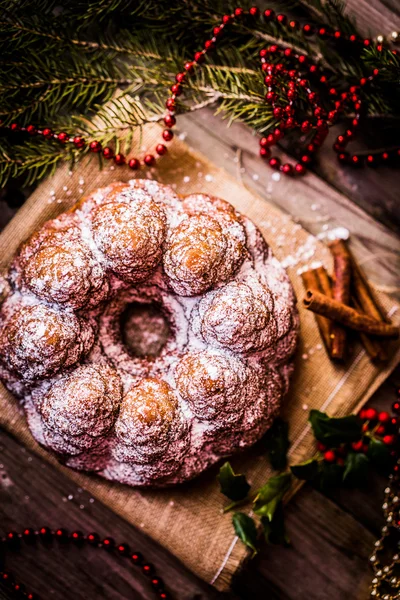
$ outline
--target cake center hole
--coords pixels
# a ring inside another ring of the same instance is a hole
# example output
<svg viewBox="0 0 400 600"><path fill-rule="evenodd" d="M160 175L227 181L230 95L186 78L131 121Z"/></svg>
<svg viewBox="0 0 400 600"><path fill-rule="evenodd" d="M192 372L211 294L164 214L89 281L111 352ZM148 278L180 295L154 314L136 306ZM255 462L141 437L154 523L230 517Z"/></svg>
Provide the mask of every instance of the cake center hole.
<svg viewBox="0 0 400 600"><path fill-rule="evenodd" d="M170 333L170 328L167 320L162 311L161 305L157 303L145 304L147 303L134 302L127 307L121 316L121 330L123 342L133 356L138 357L157 357L166 343Z"/></svg>

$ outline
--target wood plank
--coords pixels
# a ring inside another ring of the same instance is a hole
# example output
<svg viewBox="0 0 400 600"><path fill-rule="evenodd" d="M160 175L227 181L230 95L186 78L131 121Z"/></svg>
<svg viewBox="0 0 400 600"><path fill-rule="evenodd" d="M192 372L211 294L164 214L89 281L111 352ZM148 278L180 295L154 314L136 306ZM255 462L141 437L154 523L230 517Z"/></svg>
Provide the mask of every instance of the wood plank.
<svg viewBox="0 0 400 600"><path fill-rule="evenodd" d="M1 530L19 530L26 525L38 528L45 525L52 528L63 527L70 530L79 529L85 532L98 531L101 536L112 535L117 543L123 541L129 543L132 549L140 551L155 567L159 575L163 577L173 597L180 600L196 599L200 600L221 598L220 594L189 571L171 554L147 537L145 533L134 528L80 488L49 464L24 448L9 434L0 431L0 516ZM39 543L36 550L27 547L19 554L7 554L6 567L13 571L17 579L45 599L51 598L55 600L98 598L114 600L132 599L153 600L155 595L144 575L126 559L89 547L77 549L71 545L64 546L58 551L48 551ZM60 547L54 542L54 548Z"/></svg>

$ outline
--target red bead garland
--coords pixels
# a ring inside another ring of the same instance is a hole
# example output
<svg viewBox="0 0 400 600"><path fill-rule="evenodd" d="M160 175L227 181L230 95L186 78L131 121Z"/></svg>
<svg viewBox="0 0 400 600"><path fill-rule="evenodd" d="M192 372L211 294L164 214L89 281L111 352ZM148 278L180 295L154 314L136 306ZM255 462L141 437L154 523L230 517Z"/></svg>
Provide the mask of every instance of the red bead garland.
<svg viewBox="0 0 400 600"><path fill-rule="evenodd" d="M319 83L329 86L327 74L319 72L319 67L315 64L309 64L309 59L306 55L297 53L290 47L281 48L277 43L260 50L261 68L265 74L264 82L268 89L264 99L271 104L274 117L281 120L273 133L260 139L260 157L267 159L271 167L279 170L287 175L302 175L306 172L305 166L311 163L312 157L325 140L329 125L333 124L347 103L352 101L355 112L355 117L346 133L338 137L333 147L338 156L338 160L356 166L366 165L375 166L378 162L388 162L392 157L400 158L400 146L387 151L371 151L366 156L361 153L350 155L344 150L353 136L361 117L362 102L359 96L360 89L373 80L378 74L377 68L367 77L361 77L358 85L351 86L348 92L342 92L339 97L335 87L328 87L328 94L334 101L334 108L326 113L316 92L312 91L308 76L318 78ZM168 112L163 118L166 128L162 134L163 141L170 142L173 138L172 128L176 123L176 99L182 94L185 81L205 59L206 54L215 48L217 41L232 22L247 15L253 18L260 18L260 10L254 6L247 11L238 6L232 13L222 16L221 23L213 28L213 36L204 42L203 50L195 52L193 60L185 63L182 71L175 75L175 82L170 86L171 95L166 101L165 105ZM293 165L287 163L282 165L278 157L270 157L270 147L284 137L285 131L298 128L304 135L315 129L315 134L307 146L307 152L302 155L299 162ZM360 50L371 45L373 40L360 38L354 34L346 35L341 31L323 27L317 28L306 22L300 29L306 37L315 35L323 39L331 38L341 44L348 43L359 46ZM122 153L115 154L111 148L102 146L99 141L91 141L88 147L91 152L102 153L105 159L114 161L118 165L128 165L133 171L138 169L143 165L151 168L155 161L155 154L145 155L142 162L137 158L126 159ZM49 127L39 131L33 124L22 128L16 123L12 123L8 128L13 131L25 131L31 135L41 134L46 139L57 139L62 143L73 143L77 149L83 149L87 143L81 136L69 137L66 132L54 133ZM266 22L275 21L281 27L298 30L301 25L295 20L288 21L286 14L277 14L271 9L265 9L262 16ZM295 112L294 105L301 91L305 92L312 116L299 123L294 117ZM285 93L287 101L286 106L277 105L278 96L275 89L278 84ZM287 70L279 60L279 54L294 62L294 68ZM167 153L167 147L163 144L158 144L154 151L159 157ZM377 43L376 49L382 52L382 45ZM283 75L289 77L289 83L282 80Z"/></svg>
<svg viewBox="0 0 400 600"><path fill-rule="evenodd" d="M47 527L41 527L38 531L31 528L26 528L20 533L12 531L7 532L4 537L0 538L0 548L4 552L8 549L13 550L21 548L21 541L31 545L39 538L47 547L53 540L57 540L61 543L71 542L79 545L87 543L91 546L104 549L109 552L114 552L123 557L129 558L134 565L140 567L142 571L150 580L150 584L156 593L156 597L165 600L171 600L171 597L165 588L164 582L155 572L154 566L150 563L146 562L140 552L132 552L128 544L122 543L116 545L114 539L108 536L102 540L97 532L91 532L85 535L80 531L76 530L69 533L63 528L52 530ZM0 569L0 580L10 589L16 592L19 597L29 600L39 600L39 596L31 592L26 591L23 585L15 581L11 573Z"/></svg>

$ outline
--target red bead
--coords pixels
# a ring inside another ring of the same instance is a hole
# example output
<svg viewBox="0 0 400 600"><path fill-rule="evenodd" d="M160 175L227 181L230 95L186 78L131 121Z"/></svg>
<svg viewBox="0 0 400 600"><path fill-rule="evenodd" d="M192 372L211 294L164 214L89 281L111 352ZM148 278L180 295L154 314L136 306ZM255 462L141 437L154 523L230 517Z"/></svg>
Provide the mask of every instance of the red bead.
<svg viewBox="0 0 400 600"><path fill-rule="evenodd" d="M290 20L292 21L289 21L289 25L292 30L297 30L299 29L299 25L298 21L294 20Z"/></svg>
<svg viewBox="0 0 400 600"><path fill-rule="evenodd" d="M323 114L323 109L319 106L317 106L314 110L314 116L317 117L321 117Z"/></svg>
<svg viewBox="0 0 400 600"><path fill-rule="evenodd" d="M174 110L175 108L175 100L172 98L168 98L166 102L166 107L170 110Z"/></svg>
<svg viewBox="0 0 400 600"><path fill-rule="evenodd" d="M300 162L306 165L310 163L311 161L311 156L309 154L305 154L301 157Z"/></svg>
<svg viewBox="0 0 400 600"><path fill-rule="evenodd" d="M212 50L214 48L214 44L212 40L206 40L204 44L205 49L208 50Z"/></svg>
<svg viewBox="0 0 400 600"><path fill-rule="evenodd" d="M259 51L259 54L260 58L265 58L268 54L268 50L264 48Z"/></svg>
<svg viewBox="0 0 400 600"><path fill-rule="evenodd" d="M215 28L214 26L213 33L214 37L217 37L221 35L223 31L223 28L220 26L216 26Z"/></svg>
<svg viewBox="0 0 400 600"><path fill-rule="evenodd" d="M366 39L363 40L363 43L365 47L366 47L370 46L371 42L371 40L366 38Z"/></svg>
<svg viewBox="0 0 400 600"><path fill-rule="evenodd" d="M286 119L285 126L288 129L290 129L294 127L295 125L295 120L291 117L290 117Z"/></svg>
<svg viewBox="0 0 400 600"><path fill-rule="evenodd" d="M303 133L307 133L311 130L312 126L311 122L306 120L302 122L301 126L301 130Z"/></svg>
<svg viewBox="0 0 400 600"><path fill-rule="evenodd" d="M353 42L357 41L357 36L355 34L351 34L349 37L349 39L352 43Z"/></svg>
<svg viewBox="0 0 400 600"><path fill-rule="evenodd" d="M103 149L103 156L107 159L111 159L114 157L114 153L112 149L108 147L107 147Z"/></svg>
<svg viewBox="0 0 400 600"><path fill-rule="evenodd" d="M24 539L28 542L33 540L35 534L33 529L31 528L25 528L22 533Z"/></svg>
<svg viewBox="0 0 400 600"><path fill-rule="evenodd" d="M18 124L17 123L13 123L10 125L10 129L13 131L18 131L20 128Z"/></svg>
<svg viewBox="0 0 400 600"><path fill-rule="evenodd" d="M341 145L342 145L346 142L346 138L342 135L339 135L336 140L337 143Z"/></svg>
<svg viewBox="0 0 400 600"><path fill-rule="evenodd" d="M293 69L288 71L288 75L291 79L295 79L296 78L298 74L297 70L296 70Z"/></svg>
<svg viewBox="0 0 400 600"><path fill-rule="evenodd" d="M116 164L120 166L121 165L125 164L126 160L124 155L120 153L118 154L116 154L114 160Z"/></svg>
<svg viewBox="0 0 400 600"><path fill-rule="evenodd" d="M336 119L337 115L337 112L335 110L328 112L328 119L331 123L332 122Z"/></svg>
<svg viewBox="0 0 400 600"><path fill-rule="evenodd" d="M278 46L275 44L274 44L269 47L269 52L272 53L276 53L278 50Z"/></svg>
<svg viewBox="0 0 400 600"><path fill-rule="evenodd" d="M341 110L342 108L342 101L340 100L336 100L334 104L336 109L337 110Z"/></svg>
<svg viewBox="0 0 400 600"><path fill-rule="evenodd" d="M292 175L293 173L293 168L291 164L287 163L285 163L282 167L282 172L287 175Z"/></svg>
<svg viewBox="0 0 400 600"><path fill-rule="evenodd" d="M189 61L185 63L184 68L188 73L192 73L194 69L194 63Z"/></svg>
<svg viewBox="0 0 400 600"><path fill-rule="evenodd" d="M128 545L124 543L117 545L117 550L120 555L126 556L130 554L130 550Z"/></svg>
<svg viewBox="0 0 400 600"><path fill-rule="evenodd" d="M315 92L310 92L308 95L308 99L310 102L314 102L317 98L317 93Z"/></svg>
<svg viewBox="0 0 400 600"><path fill-rule="evenodd" d="M268 72L271 74L274 70L274 66L273 64L264 62L261 67L262 71L264 72Z"/></svg>
<svg viewBox="0 0 400 600"><path fill-rule="evenodd" d="M131 559L133 563L137 565L142 563L143 559L143 557L141 553L139 552L135 552L131 554Z"/></svg>
<svg viewBox="0 0 400 600"><path fill-rule="evenodd" d="M322 27L318 30L318 33L319 37L324 38L327 36L327 32L326 28Z"/></svg>
<svg viewBox="0 0 400 600"><path fill-rule="evenodd" d="M351 161L354 166L360 166L361 162L360 156L354 155L351 157Z"/></svg>
<svg viewBox="0 0 400 600"><path fill-rule="evenodd" d="M29 125L26 127L26 131L31 135L35 135L37 132L37 130L35 126L33 125Z"/></svg>
<svg viewBox="0 0 400 600"><path fill-rule="evenodd" d="M316 126L319 131L326 131L328 128L326 121L325 121L322 119L318 119L316 123Z"/></svg>
<svg viewBox="0 0 400 600"><path fill-rule="evenodd" d="M307 147L307 151L311 153L315 153L317 149L317 146L313 143L309 143Z"/></svg>
<svg viewBox="0 0 400 600"><path fill-rule="evenodd" d="M230 15L224 15L222 18L222 22L226 25L231 23L232 21L232 16Z"/></svg>
<svg viewBox="0 0 400 600"><path fill-rule="evenodd" d="M372 166L376 165L375 164L375 157L372 155L367 155L366 160L366 164Z"/></svg>
<svg viewBox="0 0 400 600"><path fill-rule="evenodd" d="M291 57L293 53L293 50L290 48L286 48L284 51L284 55L287 57Z"/></svg>
<svg viewBox="0 0 400 600"><path fill-rule="evenodd" d="M349 90L350 93L353 94L358 90L358 86L353 85L353 86L350 87Z"/></svg>
<svg viewBox="0 0 400 600"><path fill-rule="evenodd" d="M298 58L298 62L301 64L305 64L307 61L307 56L303 55L299 55Z"/></svg>
<svg viewBox="0 0 400 600"><path fill-rule="evenodd" d="M289 81L288 83L288 87L291 89L296 89L296 82L294 81Z"/></svg>
<svg viewBox="0 0 400 600"><path fill-rule="evenodd" d="M384 425L379 425L381 426L378 426L375 432L377 435L381 436L385 434L385 429Z"/></svg>
<svg viewBox="0 0 400 600"><path fill-rule="evenodd" d="M320 78L320 83L321 83L325 84L327 81L327 77L324 75L323 74Z"/></svg>
<svg viewBox="0 0 400 600"><path fill-rule="evenodd" d="M368 420L376 420L378 416L378 413L376 409L372 408L367 408L365 412L365 418Z"/></svg>
<svg viewBox="0 0 400 600"><path fill-rule="evenodd" d="M239 17L243 16L244 11L243 8L239 7L235 9L234 12L235 17Z"/></svg>
<svg viewBox="0 0 400 600"><path fill-rule="evenodd" d="M156 147L156 150L157 154L162 155L163 155L167 152L167 148L166 146L162 144L158 144Z"/></svg>
<svg viewBox="0 0 400 600"><path fill-rule="evenodd" d="M382 440L384 444L389 445L393 445L396 441L396 436L392 435L385 435Z"/></svg>
<svg viewBox="0 0 400 600"><path fill-rule="evenodd" d="M336 96L337 95L337 91L336 88L330 88L329 90L329 94L332 96Z"/></svg>
<svg viewBox="0 0 400 600"><path fill-rule="evenodd" d="M174 95L179 96L182 92L182 88L180 84L173 84L171 87L171 91Z"/></svg>
<svg viewBox="0 0 400 600"><path fill-rule="evenodd" d="M42 135L47 139L51 138L53 135L53 133L51 129L50 128L46 128L42 130Z"/></svg>
<svg viewBox="0 0 400 600"><path fill-rule="evenodd" d="M290 116L294 115L294 111L293 107L289 106L286 106L284 109L285 113L289 116Z"/></svg>
<svg viewBox="0 0 400 600"><path fill-rule="evenodd" d="M41 527L39 531L40 538L46 541L50 539L51 537L51 531L49 527Z"/></svg>
<svg viewBox="0 0 400 600"><path fill-rule="evenodd" d="M254 6L249 9L249 14L254 17L258 17L260 13L259 8L255 6Z"/></svg>
<svg viewBox="0 0 400 600"><path fill-rule="evenodd" d="M283 72L285 71L284 66L282 63L277 63L275 66L275 71L278 73Z"/></svg>
<svg viewBox="0 0 400 600"><path fill-rule="evenodd" d="M99 141L92 141L89 145L90 152L91 151L97 153L101 151L102 147Z"/></svg>
<svg viewBox="0 0 400 600"><path fill-rule="evenodd" d="M70 536L73 541L79 544L79 543L83 541L84 537L82 532L78 530L71 532L71 536Z"/></svg>
<svg viewBox="0 0 400 600"><path fill-rule="evenodd" d="M353 450L357 452L361 452L363 447L363 442L364 441L360 440L356 442L353 442L351 445L351 446Z"/></svg>
<svg viewBox="0 0 400 600"><path fill-rule="evenodd" d="M308 83L306 79L300 79L298 83L299 86L302 87L306 87Z"/></svg>
<svg viewBox="0 0 400 600"><path fill-rule="evenodd" d="M155 161L155 157L153 155L149 154L144 157L144 161L147 166L151 166L153 165Z"/></svg>
<svg viewBox="0 0 400 600"><path fill-rule="evenodd" d="M380 44L378 44L377 47L376 47L379 52L381 52L383 48L384 47Z"/></svg>
<svg viewBox="0 0 400 600"><path fill-rule="evenodd" d="M373 70L373 75L376 76L379 74L379 68L378 70L377 68Z"/></svg>
<svg viewBox="0 0 400 600"><path fill-rule="evenodd" d="M266 137L262 137L259 142L260 146L264 148L268 146L268 141Z"/></svg>
<svg viewBox="0 0 400 600"><path fill-rule="evenodd" d="M274 19L275 18L275 14L274 10L270 9L266 9L264 12L264 18L268 21L270 21Z"/></svg>
<svg viewBox="0 0 400 600"><path fill-rule="evenodd" d="M323 452L328 448L321 442L317 441L317 447L318 451Z"/></svg>
<svg viewBox="0 0 400 600"><path fill-rule="evenodd" d="M385 411L381 411L378 415L378 421L381 423L387 423L391 420L389 419L391 418L389 413Z"/></svg>
<svg viewBox="0 0 400 600"><path fill-rule="evenodd" d="M163 131L162 136L165 141L170 141L173 139L173 135L174 135L172 131L167 129Z"/></svg>
<svg viewBox="0 0 400 600"><path fill-rule="evenodd" d="M273 76L271 75L266 75L264 79L264 83L268 86L269 86L273 85L275 81Z"/></svg>
<svg viewBox="0 0 400 600"><path fill-rule="evenodd" d="M132 170L138 170L140 167L140 162L137 158L133 158L129 160L128 165Z"/></svg>
<svg viewBox="0 0 400 600"><path fill-rule="evenodd" d="M303 27L303 33L307 36L312 35L314 32L314 28L309 24L305 24Z"/></svg>
<svg viewBox="0 0 400 600"><path fill-rule="evenodd" d="M388 161L390 157L389 154L390 153L384 152L381 155L381 159L384 161Z"/></svg>
<svg viewBox="0 0 400 600"><path fill-rule="evenodd" d="M142 569L145 575L151 575L153 571L154 570L152 565L148 563L145 563L142 567Z"/></svg>
<svg viewBox="0 0 400 600"><path fill-rule="evenodd" d="M267 145L269 146L274 144L275 142L275 136L273 134L269 134L266 139L267 139Z"/></svg>
<svg viewBox="0 0 400 600"><path fill-rule="evenodd" d="M194 55L194 60L199 64L203 62L204 62L205 58L204 54L200 51L197 51Z"/></svg>
<svg viewBox="0 0 400 600"><path fill-rule="evenodd" d="M392 411L395 413L400 415L400 401L395 401L392 405Z"/></svg>
<svg viewBox="0 0 400 600"><path fill-rule="evenodd" d="M273 134L276 141L278 141L284 137L284 135L283 131L279 128L275 128L274 133L275 134Z"/></svg>
<svg viewBox="0 0 400 600"><path fill-rule="evenodd" d="M261 147L259 152L261 157L266 159L270 157L271 153L270 149L267 147Z"/></svg>
<svg viewBox="0 0 400 600"><path fill-rule="evenodd" d="M280 118L282 114L282 108L280 107L275 107L273 110L273 114L276 118Z"/></svg>
<svg viewBox="0 0 400 600"><path fill-rule="evenodd" d="M287 93L287 98L290 100L294 100L297 96L297 94L295 90L291 89L289 89Z"/></svg>
<svg viewBox="0 0 400 600"><path fill-rule="evenodd" d="M331 463L335 462L336 458L336 457L335 453L331 450L327 450L324 454L324 460L329 463Z"/></svg>
<svg viewBox="0 0 400 600"><path fill-rule="evenodd" d="M58 135L58 140L63 143L65 143L68 139L68 135L64 132L60 132Z"/></svg>
<svg viewBox="0 0 400 600"><path fill-rule="evenodd" d="M110 550L115 547L115 542L113 538L111 537L106 537L103 541L102 543L104 548L108 550Z"/></svg>
<svg viewBox="0 0 400 600"><path fill-rule="evenodd" d="M269 165L274 169L279 169L281 162L279 158L273 157L269 159Z"/></svg>
<svg viewBox="0 0 400 600"><path fill-rule="evenodd" d="M334 36L337 40L338 39L341 37L341 32L337 30L337 31L334 32Z"/></svg>
<svg viewBox="0 0 400 600"><path fill-rule="evenodd" d="M282 25L286 25L287 21L287 19L286 15L282 14L278 14L276 18L277 21Z"/></svg>
<svg viewBox="0 0 400 600"><path fill-rule="evenodd" d="M186 77L186 73L182 72L177 74L176 73L175 79L177 83L183 83Z"/></svg>
<svg viewBox="0 0 400 600"><path fill-rule="evenodd" d="M310 74L314 74L318 72L318 68L317 65L311 65L309 68L309 72Z"/></svg>
<svg viewBox="0 0 400 600"><path fill-rule="evenodd" d="M168 114L170 115L166 115L164 119L164 122L167 127L173 127L176 123L176 118L172 115Z"/></svg>
<svg viewBox="0 0 400 600"><path fill-rule="evenodd" d="M100 538L98 534L94 532L92 532L88 534L86 538L87 542L91 545L96 545L100 542Z"/></svg>
<svg viewBox="0 0 400 600"><path fill-rule="evenodd" d="M366 84L368 81L368 79L364 77L362 78L361 78L359 82L361 86L367 85Z"/></svg>
<svg viewBox="0 0 400 600"><path fill-rule="evenodd" d="M84 139L82 137L78 136L76 136L73 141L74 145L78 148L80 148L84 147L85 143Z"/></svg>
<svg viewBox="0 0 400 600"><path fill-rule="evenodd" d="M274 102L276 98L276 94L274 92L270 91L265 95L265 99L269 102L272 103Z"/></svg>
<svg viewBox="0 0 400 600"><path fill-rule="evenodd" d="M59 540L63 541L67 539L68 538L68 534L66 530L62 528L58 528L55 532L55 537Z"/></svg>
<svg viewBox="0 0 400 600"><path fill-rule="evenodd" d="M361 102L357 102L354 104L354 108L356 112L359 112L361 108L362 105Z"/></svg>

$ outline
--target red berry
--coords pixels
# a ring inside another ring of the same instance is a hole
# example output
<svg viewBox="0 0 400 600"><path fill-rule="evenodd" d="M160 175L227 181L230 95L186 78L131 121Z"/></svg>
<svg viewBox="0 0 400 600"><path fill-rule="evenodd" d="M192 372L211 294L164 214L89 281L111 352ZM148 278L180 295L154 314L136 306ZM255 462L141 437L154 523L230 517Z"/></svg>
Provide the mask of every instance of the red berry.
<svg viewBox="0 0 400 600"><path fill-rule="evenodd" d="M31 135L35 135L37 132L37 130L35 126L33 125L29 125L26 127L26 131Z"/></svg>
<svg viewBox="0 0 400 600"><path fill-rule="evenodd" d="M324 83L323 84L327 83L327 77L324 75L323 74L320 78L320 83Z"/></svg>
<svg viewBox="0 0 400 600"><path fill-rule="evenodd" d="M311 156L307 154L304 154L301 158L301 163L302 163L306 165L310 163L311 161Z"/></svg>
<svg viewBox="0 0 400 600"><path fill-rule="evenodd" d="M366 415L366 409L362 408L359 414L359 417L363 420L365 420L367 418ZM337 141L339 143L343 143L344 139L343 136L338 136ZM341 138L340 140L338 139Z"/></svg>
<svg viewBox="0 0 400 600"><path fill-rule="evenodd" d="M222 34L223 30L224 29L220 26L215 26L213 30L214 37L217 37Z"/></svg>
<svg viewBox="0 0 400 600"><path fill-rule="evenodd" d="M114 153L112 149L108 147L107 147L103 149L103 156L107 159L112 159L114 155Z"/></svg>
<svg viewBox="0 0 400 600"><path fill-rule="evenodd" d="M259 142L260 146L263 147L267 147L268 145L268 141L266 137L262 137Z"/></svg>
<svg viewBox="0 0 400 600"><path fill-rule="evenodd" d="M291 164L287 163L283 165L281 171L287 175L292 175L293 171L293 168Z"/></svg>
<svg viewBox="0 0 400 600"><path fill-rule="evenodd" d="M162 155L163 155L167 152L167 148L166 146L162 144L158 144L156 147L156 150L157 154Z"/></svg>
<svg viewBox="0 0 400 600"><path fill-rule="evenodd" d="M268 54L268 50L264 48L259 51L259 54L260 58L265 58Z"/></svg>
<svg viewBox="0 0 400 600"><path fill-rule="evenodd" d="M386 423L390 421L390 415L388 412L384 411L383 411L378 414L378 421L381 423Z"/></svg>
<svg viewBox="0 0 400 600"><path fill-rule="evenodd" d="M378 416L377 410L373 408L367 408L365 412L366 418L366 419L371 420L376 420Z"/></svg>
<svg viewBox="0 0 400 600"><path fill-rule="evenodd" d="M243 8L239 7L235 9L234 14L236 17L240 17L242 16L244 12Z"/></svg>
<svg viewBox="0 0 400 600"><path fill-rule="evenodd" d="M276 53L278 50L278 46L275 44L274 44L269 47L269 51L272 53Z"/></svg>
<svg viewBox="0 0 400 600"><path fill-rule="evenodd" d="M354 451L359 452L362 450L363 446L363 442L364 441L360 440L356 442L353 442L351 445L351 446Z"/></svg>
<svg viewBox="0 0 400 600"><path fill-rule="evenodd" d="M175 96L179 96L182 92L182 88L180 84L173 84L171 87L171 91Z"/></svg>
<svg viewBox="0 0 400 600"><path fill-rule="evenodd" d="M84 147L85 143L85 142L83 138L79 136L75 136L73 141L74 145L78 148L80 148Z"/></svg>
<svg viewBox="0 0 400 600"><path fill-rule="evenodd" d="M291 79L295 79L297 77L298 73L295 69L292 69L288 71L288 75Z"/></svg>
<svg viewBox="0 0 400 600"><path fill-rule="evenodd" d="M265 98L269 103L273 103L274 102L276 98L276 94L274 92L270 91L269 90L265 96Z"/></svg>
<svg viewBox="0 0 400 600"><path fill-rule="evenodd" d="M102 147L99 141L92 141L89 146L90 151L97 153L101 151Z"/></svg>
<svg viewBox="0 0 400 600"><path fill-rule="evenodd" d="M18 131L20 128L18 124L17 123L13 123L10 125L10 129L13 131Z"/></svg>
<svg viewBox="0 0 400 600"><path fill-rule="evenodd" d="M367 78L364 77L360 79L360 85L362 86L366 85L367 81L368 82Z"/></svg>
<svg viewBox="0 0 400 600"><path fill-rule="evenodd" d="M45 128L44 130L43 128L42 134L44 137L48 139L52 137L53 135L53 133L51 129L49 128Z"/></svg>
<svg viewBox="0 0 400 600"><path fill-rule="evenodd" d="M309 72L310 74L314 74L318 72L318 68L317 65L311 65L309 68Z"/></svg>
<svg viewBox="0 0 400 600"><path fill-rule="evenodd" d="M287 98L290 100L294 100L297 96L297 94L295 90L291 89L289 89L287 93Z"/></svg>
<svg viewBox="0 0 400 600"><path fill-rule="evenodd" d="M194 63L189 61L185 63L184 68L186 72L192 73L194 69Z"/></svg>
<svg viewBox="0 0 400 600"><path fill-rule="evenodd" d="M385 433L385 429L384 425L379 425L376 430L375 433L380 436L384 435Z"/></svg>
<svg viewBox="0 0 400 600"><path fill-rule="evenodd" d="M385 435L383 438L383 443L387 445L393 445L396 441L396 436L394 435Z"/></svg>
<svg viewBox="0 0 400 600"><path fill-rule="evenodd" d="M318 30L318 33L319 37L324 38L327 36L327 32L326 28L322 27Z"/></svg>
<svg viewBox="0 0 400 600"><path fill-rule="evenodd" d="M282 108L280 107L276 107L273 109L273 113L276 118L280 118L282 115Z"/></svg>
<svg viewBox="0 0 400 600"><path fill-rule="evenodd" d="M130 159L128 164L131 169L134 170L138 170L140 167L140 162L137 158L133 158L131 159Z"/></svg>
<svg viewBox="0 0 400 600"><path fill-rule="evenodd" d="M307 97L310 102L314 102L317 98L317 93L315 92L310 92Z"/></svg>
<svg viewBox="0 0 400 600"><path fill-rule="evenodd" d="M292 30L296 30L299 29L299 22L295 20L291 20L289 23L289 25Z"/></svg>
<svg viewBox="0 0 400 600"><path fill-rule="evenodd" d="M118 154L116 154L114 160L117 165L121 165L125 164L126 160L124 155L120 153Z"/></svg>
<svg viewBox="0 0 400 600"><path fill-rule="evenodd" d="M349 39L352 43L353 42L357 41L357 36L353 34L352 33L349 37Z"/></svg>
<svg viewBox="0 0 400 600"><path fill-rule="evenodd" d="M303 133L307 133L311 130L312 126L311 122L306 120L304 121L303 121L301 125L301 129Z"/></svg>
<svg viewBox="0 0 400 600"><path fill-rule="evenodd" d="M147 166L151 166L153 165L155 161L155 157L153 155L149 154L144 157L144 161Z"/></svg>
<svg viewBox="0 0 400 600"><path fill-rule="evenodd" d="M175 79L177 83L183 83L186 77L186 73L182 72L177 74L176 73Z"/></svg>
<svg viewBox="0 0 400 600"><path fill-rule="evenodd" d="M269 86L273 85L275 81L272 75L270 74L268 75L266 75L264 79L264 83L268 86Z"/></svg>
<svg viewBox="0 0 400 600"><path fill-rule="evenodd" d="M212 50L214 48L214 44L212 40L206 40L204 44L205 49L208 50Z"/></svg>
<svg viewBox="0 0 400 600"><path fill-rule="evenodd" d="M336 458L336 457L335 453L331 450L327 450L324 454L324 460L329 463L331 463L335 462Z"/></svg>
<svg viewBox="0 0 400 600"><path fill-rule="evenodd" d="M310 143L309 145L308 143L307 150L308 152L312 153L316 152L317 148L317 147L314 143Z"/></svg>
<svg viewBox="0 0 400 600"><path fill-rule="evenodd" d="M271 150L267 147L261 147L260 150L260 156L263 158L269 158L271 154Z"/></svg>
<svg viewBox="0 0 400 600"><path fill-rule="evenodd" d="M350 87L349 90L351 94L355 94L356 90L357 92L358 86L353 85L353 86Z"/></svg>
<svg viewBox="0 0 400 600"><path fill-rule="evenodd" d="M329 121L332 122L336 119L337 115L337 112L334 110L328 112L328 116L327 116Z"/></svg>
<svg viewBox="0 0 400 600"><path fill-rule="evenodd" d="M249 9L249 14L254 17L258 17L260 12L258 8L259 7L254 6Z"/></svg>
<svg viewBox="0 0 400 600"><path fill-rule="evenodd" d="M313 27L309 24L305 24L303 27L303 32L306 36L311 35L315 32L314 31Z"/></svg>
<svg viewBox="0 0 400 600"><path fill-rule="evenodd" d="M63 143L65 143L68 139L68 135L64 132L60 132L58 135L58 140Z"/></svg>
<svg viewBox="0 0 400 600"><path fill-rule="evenodd" d="M169 114L170 115L166 115L164 119L164 122L167 127L172 127L176 124L176 120L174 116Z"/></svg>
<svg viewBox="0 0 400 600"><path fill-rule="evenodd" d="M231 23L232 21L232 16L230 15L224 15L222 18L222 22L226 25Z"/></svg>
<svg viewBox="0 0 400 600"><path fill-rule="evenodd" d="M269 134L267 137L267 145L269 146L274 144L275 142L275 136L273 134Z"/></svg>
<svg viewBox="0 0 400 600"><path fill-rule="evenodd" d="M283 131L279 128L275 128L274 132L273 136L274 135L276 141L279 141L284 135Z"/></svg>
<svg viewBox="0 0 400 600"><path fill-rule="evenodd" d="M301 64L305 64L307 61L307 56L305 55L299 55L298 58L298 62Z"/></svg>
<svg viewBox="0 0 400 600"><path fill-rule="evenodd" d="M314 110L314 116L318 118L322 116L323 114L323 109L319 106L317 106Z"/></svg>
<svg viewBox="0 0 400 600"><path fill-rule="evenodd" d="M175 108L175 100L172 98L168 98L165 104L168 109L170 110L174 110Z"/></svg>
<svg viewBox="0 0 400 600"><path fill-rule="evenodd" d="M268 21L274 20L275 14L274 10L270 9L266 9L264 12L264 18Z"/></svg>
<svg viewBox="0 0 400 600"><path fill-rule="evenodd" d="M293 50L290 48L286 48L284 51L284 56L289 57L291 57L293 53Z"/></svg>
<svg viewBox="0 0 400 600"><path fill-rule="evenodd" d="M290 117L286 119L285 126L288 129L290 129L294 127L295 125L295 120L291 117Z"/></svg>
<svg viewBox="0 0 400 600"><path fill-rule="evenodd" d="M162 136L165 141L171 141L173 137L174 133L170 130L167 129L163 131Z"/></svg>
<svg viewBox="0 0 400 600"><path fill-rule="evenodd" d="M286 25L287 21L287 19L286 15L282 14L278 14L276 18L278 22L282 25Z"/></svg>
<svg viewBox="0 0 400 600"><path fill-rule="evenodd" d="M284 71L285 69L284 70L284 65L281 63L277 63L275 66L275 71L279 73ZM272 46L271 47L272 49Z"/></svg>
<svg viewBox="0 0 400 600"><path fill-rule="evenodd" d="M270 166L274 169L279 169L281 162L279 158L273 157L269 160L269 162Z"/></svg>
<svg viewBox="0 0 400 600"><path fill-rule="evenodd" d="M400 401L395 401L392 405L392 409L396 414L400 414Z"/></svg>
<svg viewBox="0 0 400 600"><path fill-rule="evenodd" d="M302 87L306 87L308 83L306 79L300 79L298 83L299 86Z"/></svg>

